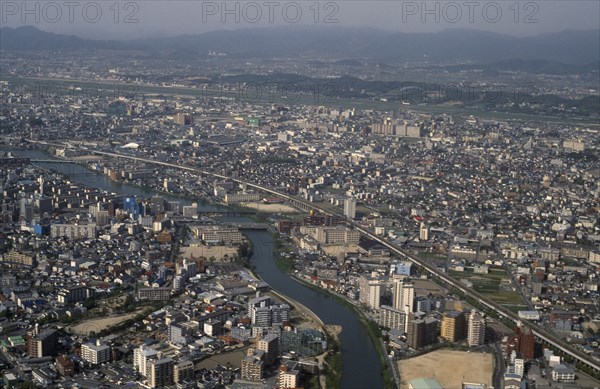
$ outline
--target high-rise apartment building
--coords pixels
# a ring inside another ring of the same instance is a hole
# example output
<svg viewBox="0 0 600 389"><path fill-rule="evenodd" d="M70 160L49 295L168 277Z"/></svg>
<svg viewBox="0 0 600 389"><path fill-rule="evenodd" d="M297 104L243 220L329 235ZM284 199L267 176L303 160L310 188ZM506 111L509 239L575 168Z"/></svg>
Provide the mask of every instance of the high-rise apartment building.
<svg viewBox="0 0 600 389"><path fill-rule="evenodd" d="M173 359L169 358L162 358L149 361L148 372L148 383L151 388L166 387L174 384L174 371L175 363Z"/></svg>
<svg viewBox="0 0 600 389"><path fill-rule="evenodd" d="M484 344L485 336L486 324L485 319L480 313L475 310L472 310L469 316L468 327L468 333L467 340L470 347L476 347Z"/></svg>
<svg viewBox="0 0 600 389"><path fill-rule="evenodd" d="M96 365L108 362L111 360L111 347L105 344L102 344L99 339L94 343L86 343L81 346L81 358L92 364Z"/></svg>
<svg viewBox="0 0 600 389"><path fill-rule="evenodd" d="M356 216L356 201L354 198L344 199L344 214L347 218L354 219Z"/></svg>
<svg viewBox="0 0 600 389"><path fill-rule="evenodd" d="M415 294L414 284L408 282L404 280L396 279L393 284L393 307L400 310L405 311L407 306L410 313L414 312L414 308Z"/></svg>
<svg viewBox="0 0 600 389"><path fill-rule="evenodd" d="M363 304L367 306L371 309L379 309L380 305L381 291L381 281L376 273L372 273L370 276L362 275L359 280L359 301Z"/></svg>
<svg viewBox="0 0 600 389"><path fill-rule="evenodd" d="M451 311L444 313L441 323L441 334L440 334L442 338L451 342L455 342L465 338L466 334L466 322L465 317L463 312L457 311Z"/></svg>

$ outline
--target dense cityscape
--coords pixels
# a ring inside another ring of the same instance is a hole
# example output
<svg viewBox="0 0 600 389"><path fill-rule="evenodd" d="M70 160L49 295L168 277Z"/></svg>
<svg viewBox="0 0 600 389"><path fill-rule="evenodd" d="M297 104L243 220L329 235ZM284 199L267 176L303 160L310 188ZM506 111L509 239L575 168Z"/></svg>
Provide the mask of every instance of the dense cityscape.
<svg viewBox="0 0 600 389"><path fill-rule="evenodd" d="M562 72L490 71L467 65L415 62L373 66L373 62L308 58L246 59L214 46L199 63L141 55L133 49L94 51L92 55L46 50L0 50L0 369L4 388L410 388L595 388L600 386L600 163L600 74L595 67Z"/></svg>

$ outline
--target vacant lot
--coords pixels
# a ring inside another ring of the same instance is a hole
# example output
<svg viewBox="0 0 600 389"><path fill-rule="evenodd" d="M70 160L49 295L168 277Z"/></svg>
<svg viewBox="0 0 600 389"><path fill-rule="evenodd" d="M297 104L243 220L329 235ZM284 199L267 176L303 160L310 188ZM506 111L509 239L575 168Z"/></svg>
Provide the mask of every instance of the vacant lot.
<svg viewBox="0 0 600 389"><path fill-rule="evenodd" d="M473 290L487 297L500 304L507 305L520 305L524 303L520 294L511 290L512 286L510 280L504 271L492 271L487 274L476 274L471 270L467 270L463 272L451 271L448 273L453 277L459 280L465 279L473 283Z"/></svg>
<svg viewBox="0 0 600 389"><path fill-rule="evenodd" d="M418 279L413 279L412 281L415 286L415 294L418 296L426 296L430 294L439 295L443 295L447 293L445 289L437 284L430 280Z"/></svg>
<svg viewBox="0 0 600 389"><path fill-rule="evenodd" d="M91 320L87 320L72 327L72 331L77 334L84 335L90 335L91 332L98 333L103 330L109 328L118 324L124 321L135 317L139 312L137 313L132 313L123 315L104 318L100 318Z"/></svg>
<svg viewBox="0 0 600 389"><path fill-rule="evenodd" d="M480 383L491 386L494 367L493 364L493 355L480 353L448 350L438 350L427 354L398 362L401 380L401 389L408 388L408 381L418 378L434 378L445 388L460 388L463 382Z"/></svg>
<svg viewBox="0 0 600 389"><path fill-rule="evenodd" d="M246 354L247 347L236 350L231 352L221 353L210 357L206 359L195 365L195 370L199 370L203 368L209 369L213 369L218 365L225 365L228 363L236 367L240 368L242 360Z"/></svg>

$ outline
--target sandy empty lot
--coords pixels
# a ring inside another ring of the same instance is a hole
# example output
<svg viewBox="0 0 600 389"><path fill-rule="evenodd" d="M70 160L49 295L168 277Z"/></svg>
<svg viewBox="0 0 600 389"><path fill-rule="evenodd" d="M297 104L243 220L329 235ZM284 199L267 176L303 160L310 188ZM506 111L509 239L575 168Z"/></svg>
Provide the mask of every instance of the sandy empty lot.
<svg viewBox="0 0 600 389"><path fill-rule="evenodd" d="M434 378L445 388L461 388L463 382L478 383L492 385L492 378L494 366L493 355L489 353L485 354L481 353L456 351L450 350L438 350L427 354L406 360L398 361L401 379L401 389L408 389L408 381L418 378Z"/></svg>
<svg viewBox="0 0 600 389"><path fill-rule="evenodd" d="M89 320L83 322L76 325L72 327L72 332L82 335L88 335L92 332L98 333L103 330L111 327L131 318L134 318L138 313L130 313L130 314Z"/></svg>

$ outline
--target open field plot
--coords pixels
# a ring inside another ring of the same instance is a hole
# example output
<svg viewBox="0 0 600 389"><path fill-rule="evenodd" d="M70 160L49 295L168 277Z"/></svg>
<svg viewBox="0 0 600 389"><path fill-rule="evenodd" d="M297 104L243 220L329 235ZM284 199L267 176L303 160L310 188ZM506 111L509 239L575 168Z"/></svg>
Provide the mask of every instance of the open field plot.
<svg viewBox="0 0 600 389"><path fill-rule="evenodd" d="M453 277L460 280L465 279L469 281L473 284L473 290L487 297L500 304L512 305L513 306L524 304L521 296L518 292L510 290L510 280L504 271L491 271L487 274L477 274L470 270L465 270L464 272L450 271L449 274Z"/></svg>
<svg viewBox="0 0 600 389"><path fill-rule="evenodd" d="M119 324L127 320L135 317L139 312L121 315L108 317L104 317L96 319L87 320L76 325L72 327L72 331L77 334L84 335L89 335L92 333L98 333L104 330Z"/></svg>
<svg viewBox="0 0 600 389"><path fill-rule="evenodd" d="M203 360L199 363L195 365L195 370L199 370L203 368L210 369L214 369L218 365L223 365L230 364L240 369L242 360L246 354L247 347L233 351L222 353L217 354Z"/></svg>
<svg viewBox="0 0 600 389"><path fill-rule="evenodd" d="M445 388L461 388L463 382L486 384L491 387L494 368L493 355L489 354L442 349L413 358L399 361L398 364L400 372L401 382L400 389L408 388L408 382L417 378L434 378Z"/></svg>

